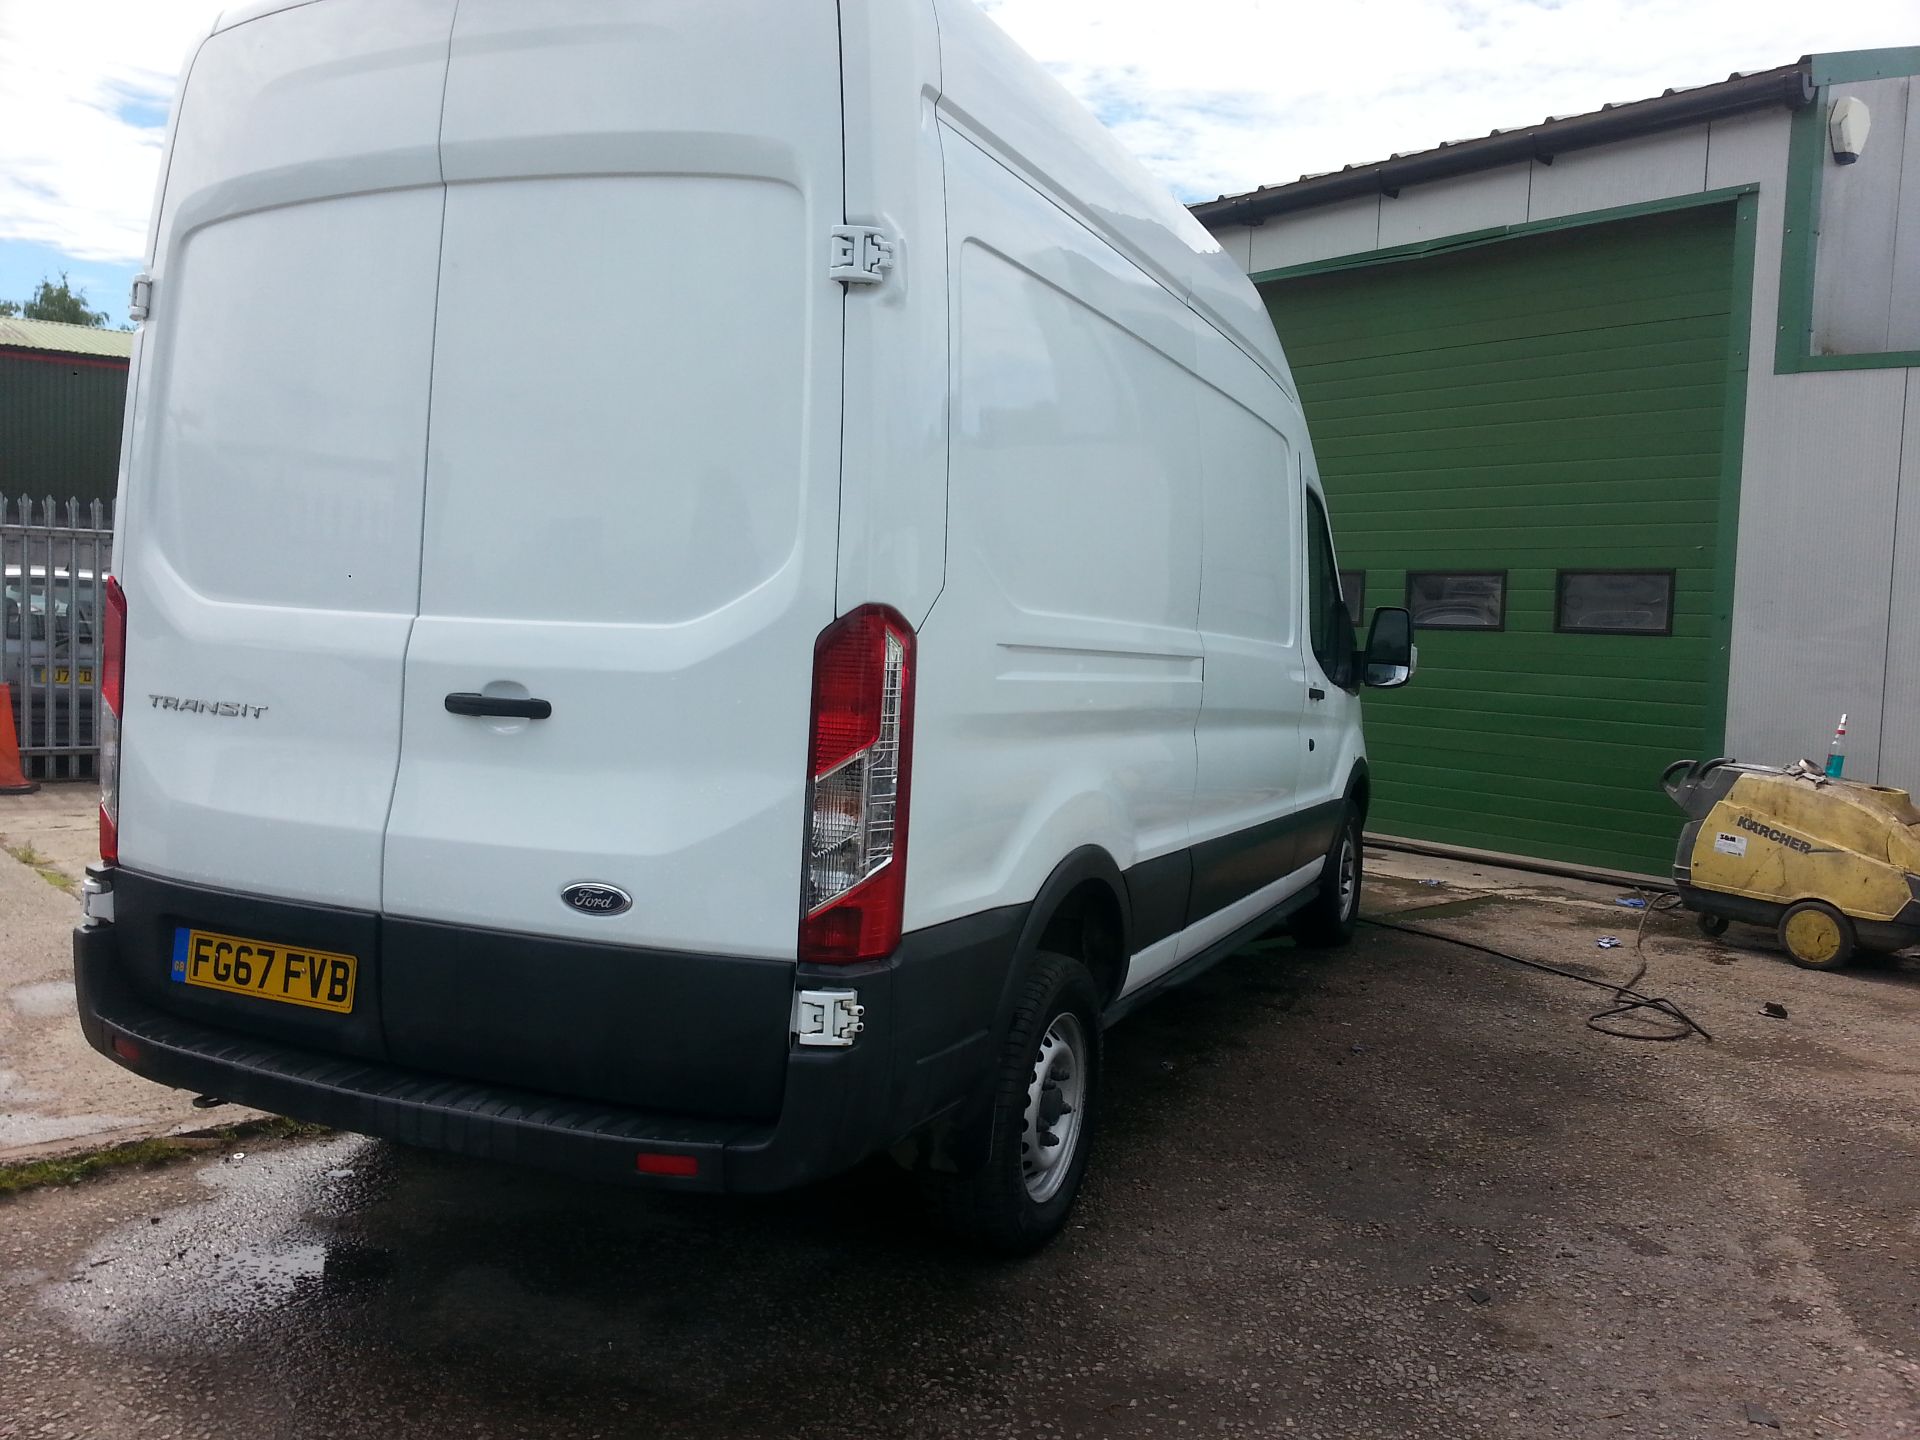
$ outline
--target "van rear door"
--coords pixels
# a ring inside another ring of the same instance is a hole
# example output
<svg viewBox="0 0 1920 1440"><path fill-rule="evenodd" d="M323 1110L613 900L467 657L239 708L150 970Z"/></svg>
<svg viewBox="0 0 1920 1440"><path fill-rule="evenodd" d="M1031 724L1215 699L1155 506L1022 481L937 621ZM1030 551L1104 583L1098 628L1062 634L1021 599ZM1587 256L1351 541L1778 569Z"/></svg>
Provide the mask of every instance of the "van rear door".
<svg viewBox="0 0 1920 1440"><path fill-rule="evenodd" d="M387 914L527 935L769 959L795 955L813 641L834 614L843 292L828 276L829 231L843 219L839 47L835 0L635 6L628 0L462 0L454 29L440 142L448 194L441 267L419 605L406 660L402 755L384 857ZM620 888L633 902L574 909L561 896L578 881ZM544 702L546 718L480 713L505 701ZM785 997L764 1028L784 1064Z"/></svg>
<svg viewBox="0 0 1920 1440"><path fill-rule="evenodd" d="M152 255L153 313L136 354L117 567L129 601L119 857L131 870L248 893L377 910L384 828L399 754L402 663L417 596L435 290L443 194L435 143L454 0L325 0L233 25L210 36L194 57L179 105Z"/></svg>

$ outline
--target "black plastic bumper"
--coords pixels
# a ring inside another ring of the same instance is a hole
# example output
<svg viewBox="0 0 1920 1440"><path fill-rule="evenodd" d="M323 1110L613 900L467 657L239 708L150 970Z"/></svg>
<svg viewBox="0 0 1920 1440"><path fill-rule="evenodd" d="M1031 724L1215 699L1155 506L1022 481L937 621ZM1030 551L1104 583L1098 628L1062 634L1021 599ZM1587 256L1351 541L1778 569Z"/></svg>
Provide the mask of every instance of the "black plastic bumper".
<svg viewBox="0 0 1920 1440"><path fill-rule="evenodd" d="M887 962L801 974L800 985L854 986L866 1011L864 1033L847 1049L791 1048L778 1115L770 1121L738 1122L632 1108L426 1073L362 1056L330 1054L169 1013L138 992L123 973L118 926L102 923L74 932L75 973L80 1020L90 1044L117 1063L158 1083L357 1133L615 1182L703 1191L770 1192L838 1173L962 1106L985 1080L993 1028L1026 909L992 912L910 935ZM689 1158L698 1165L693 1175L660 1176L635 1168L641 1153Z"/></svg>

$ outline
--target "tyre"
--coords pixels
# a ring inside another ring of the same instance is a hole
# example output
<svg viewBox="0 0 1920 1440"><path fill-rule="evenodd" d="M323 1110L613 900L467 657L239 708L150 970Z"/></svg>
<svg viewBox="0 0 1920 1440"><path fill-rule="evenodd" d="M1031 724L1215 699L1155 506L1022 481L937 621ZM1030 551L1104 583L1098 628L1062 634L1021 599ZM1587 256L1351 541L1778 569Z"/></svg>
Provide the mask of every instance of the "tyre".
<svg viewBox="0 0 1920 1440"><path fill-rule="evenodd" d="M1820 970L1837 970L1850 963L1858 945L1853 923L1835 907L1818 901L1804 901L1789 907L1779 923L1779 938L1795 963L1805 968Z"/></svg>
<svg viewBox="0 0 1920 1440"><path fill-rule="evenodd" d="M1010 1027L992 1078L987 1159L965 1175L923 1171L922 1186L934 1220L949 1232L985 1250L1009 1257L1033 1252L1063 1227L1084 1176L1100 1097L1102 1049L1099 994L1085 966L1066 956L1042 952L1032 964L1015 1004Z"/></svg>
<svg viewBox="0 0 1920 1440"><path fill-rule="evenodd" d="M1702 912L1697 915L1696 922L1701 932L1709 938L1718 938L1726 933L1730 922L1726 916Z"/></svg>
<svg viewBox="0 0 1920 1440"><path fill-rule="evenodd" d="M1313 901L1295 915L1290 929L1298 943L1314 948L1330 948L1345 945L1352 939L1357 921L1363 874L1362 822L1360 812L1350 803L1324 863L1318 891Z"/></svg>

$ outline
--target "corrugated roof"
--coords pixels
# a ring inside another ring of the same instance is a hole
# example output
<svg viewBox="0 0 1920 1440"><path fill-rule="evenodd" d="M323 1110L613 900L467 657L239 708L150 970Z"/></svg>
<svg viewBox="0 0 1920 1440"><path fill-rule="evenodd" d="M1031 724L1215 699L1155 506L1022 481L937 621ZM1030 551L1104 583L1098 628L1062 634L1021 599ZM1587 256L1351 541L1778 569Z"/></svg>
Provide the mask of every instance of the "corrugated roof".
<svg viewBox="0 0 1920 1440"><path fill-rule="evenodd" d="M0 347L24 348L80 355L126 359L130 357L133 334L129 331L119 331L52 321L0 317Z"/></svg>
<svg viewBox="0 0 1920 1440"><path fill-rule="evenodd" d="M1298 210L1371 191L1396 195L1400 185L1445 178L1529 158L1552 159L1553 155L1769 105L1804 106L1813 97L1808 58L1770 71L1736 73L1724 81L1691 87L1670 88L1657 97L1602 105L1597 111L1549 118L1533 126L1489 132L1488 136L1445 142L1424 150L1397 153L1385 160L1358 164L1192 205L1189 209L1206 224L1255 223L1266 215Z"/></svg>

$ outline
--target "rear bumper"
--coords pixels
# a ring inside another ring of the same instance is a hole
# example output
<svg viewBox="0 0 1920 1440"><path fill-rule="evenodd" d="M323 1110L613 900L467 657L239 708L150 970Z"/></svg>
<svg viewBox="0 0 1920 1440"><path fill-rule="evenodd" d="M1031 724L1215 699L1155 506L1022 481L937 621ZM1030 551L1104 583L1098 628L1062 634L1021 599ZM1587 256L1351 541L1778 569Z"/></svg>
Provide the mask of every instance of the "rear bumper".
<svg viewBox="0 0 1920 1440"><path fill-rule="evenodd" d="M1023 908L993 912L908 936L888 962L801 975L800 985L852 986L865 1007L865 1031L846 1049L789 1048L779 1112L770 1121L731 1121L616 1105L430 1073L367 1057L333 1054L167 1012L129 984L120 952L122 927L100 922L74 932L75 976L81 1025L93 1048L147 1079L290 1117L396 1141L613 1182L699 1191L753 1193L783 1190L845 1170L962 1106L985 1079L991 1032L1025 912ZM689 1157L698 1163L694 1175L665 1177L637 1172L641 1152Z"/></svg>

